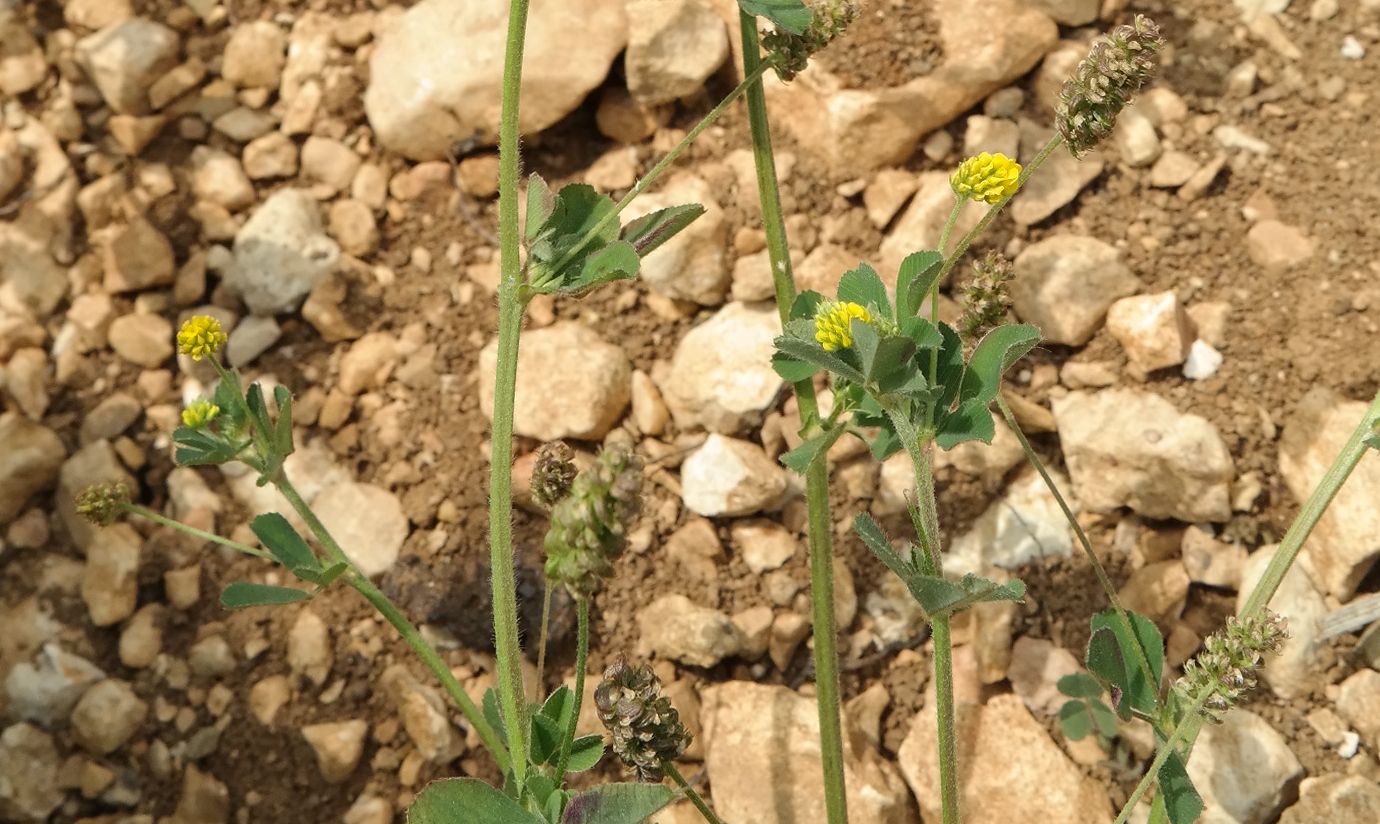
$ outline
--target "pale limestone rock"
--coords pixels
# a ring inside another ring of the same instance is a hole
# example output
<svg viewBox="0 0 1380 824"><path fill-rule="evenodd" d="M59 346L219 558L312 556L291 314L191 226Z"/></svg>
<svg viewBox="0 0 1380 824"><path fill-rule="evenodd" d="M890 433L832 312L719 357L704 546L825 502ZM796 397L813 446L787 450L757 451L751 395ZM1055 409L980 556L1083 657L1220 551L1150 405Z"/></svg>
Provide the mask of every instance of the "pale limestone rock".
<svg viewBox="0 0 1380 824"><path fill-rule="evenodd" d="M116 113L141 114L147 111L149 104L147 92L152 83L178 63L179 38L175 31L156 22L135 16L112 25L77 42L75 51L77 59L107 103Z"/></svg>
<svg viewBox="0 0 1380 824"><path fill-rule="evenodd" d="M646 106L669 103L698 91L709 77L722 65L730 53L726 25L705 0L627 0L628 17L636 23L630 26L629 40L624 60L628 87L633 97Z"/></svg>
<svg viewBox="0 0 1380 824"><path fill-rule="evenodd" d="M1313 687L1317 672L1332 662L1332 653L1327 643L1320 638L1322 623L1329 611L1322 592L1315 586L1309 556L1301 555L1285 576L1269 607L1287 622L1288 635L1278 653L1266 657L1261 672L1262 679L1276 695L1287 699L1305 696ZM1250 555L1244 567L1237 603L1238 610L1243 608L1277 549L1277 544L1261 548Z"/></svg>
<svg viewBox="0 0 1380 824"><path fill-rule="evenodd" d="M1025 820L1059 821L1068 824L1108 824L1113 814L1103 786L1083 774L1050 737L1043 724L1031 715L1018 695L996 695L983 706L959 701L957 708L958 762L974 766L964 771L960 787L960 805L964 820L986 822ZM930 702L917 716L897 755L901 770L920 805L924 820L940 820L935 712Z"/></svg>
<svg viewBox="0 0 1380 824"><path fill-rule="evenodd" d="M104 627L116 624L132 615L137 604L139 567L143 538L128 524L118 523L100 530L88 547L81 591L92 625Z"/></svg>
<svg viewBox="0 0 1380 824"><path fill-rule="evenodd" d="M1313 531L1302 553L1310 559L1323 590L1343 600L1347 600L1380 556L1380 511L1374 504L1380 497L1380 462L1369 456L1362 460L1342 487ZM1328 389L1319 387L1311 390L1300 399L1285 424L1280 441L1279 472L1296 500L1304 501L1310 495L1365 413L1368 404L1358 401L1347 401Z"/></svg>
<svg viewBox="0 0 1380 824"><path fill-rule="evenodd" d="M706 763L716 811L726 820L770 824L797 824L825 820L818 737L818 712L812 699L779 686L734 681L704 689L702 699ZM850 819L857 824L913 824L917 820L903 780L845 715L843 764Z"/></svg>
<svg viewBox="0 0 1380 824"><path fill-rule="evenodd" d="M1059 679L1067 675L1083 671L1082 663L1071 653L1047 640L1023 636L1016 639L1012 647L1010 661L1007 668L1007 676L1015 693L1021 698L1031 712L1048 717L1055 716L1068 698L1056 688Z"/></svg>
<svg viewBox="0 0 1380 824"><path fill-rule="evenodd" d="M7 727L0 735L0 817L7 821L46 821L64 799L64 793L59 784L60 759L58 751L50 735L34 725L20 723Z"/></svg>
<svg viewBox="0 0 1380 824"><path fill-rule="evenodd" d="M1108 309L1106 320L1107 329L1120 343L1134 367L1146 372L1183 364L1195 339L1192 323L1176 293L1172 290L1156 294L1132 296L1118 300Z"/></svg>
<svg viewBox="0 0 1380 824"><path fill-rule="evenodd" d="M128 683L117 679L107 679L96 684L86 691L73 709L71 719L73 740L93 755L107 755L117 750L130 740L148 715L148 705L138 698Z"/></svg>
<svg viewBox="0 0 1380 824"><path fill-rule="evenodd" d="M369 725L367 721L356 719L340 722L314 724L302 728L301 733L314 752L321 775L328 783L335 784L341 783L348 779L360 762Z"/></svg>
<svg viewBox="0 0 1380 824"><path fill-rule="evenodd" d="M1078 499L1090 510L1104 513L1125 505L1145 518L1176 518L1187 522L1224 521L1230 517L1230 485L1235 473L1233 460L1214 425L1199 416L1181 413L1160 396L1133 390L1109 389L1094 393L1074 392L1054 400L1054 413L1069 470Z"/></svg>
<svg viewBox="0 0 1380 824"><path fill-rule="evenodd" d="M1187 765L1188 773L1205 804L1204 820L1258 824L1273 821L1301 777L1304 770L1282 735L1256 714L1238 707L1225 714L1223 724L1204 724Z"/></svg>
<svg viewBox="0 0 1380 824"><path fill-rule="evenodd" d="M912 171L898 168L886 168L878 171L862 193L863 203L869 218L878 229L885 229L918 189L918 178Z"/></svg>
<svg viewBox="0 0 1380 824"><path fill-rule="evenodd" d="M1031 177L1011 202L1010 215L1019 226L1029 226L1043 221L1074 200L1084 188L1101 175L1106 164L1096 152L1077 160L1067 151L1061 148L1052 153L1036 175ZM1021 160L1027 164L1050 139L1052 132L1023 120Z"/></svg>
<svg viewBox="0 0 1380 824"><path fill-rule="evenodd" d="M519 351L514 420L514 431L519 435L545 441L561 438L601 439L622 416L630 401L631 366L621 348L604 340L598 333L575 321L560 321L550 326L527 331ZM497 350L496 339L480 352L480 404L486 416L492 416Z"/></svg>
<svg viewBox="0 0 1380 824"><path fill-rule="evenodd" d="M286 61L287 37L280 27L273 22L262 20L254 20L237 25L232 31L223 53L221 74L224 79L239 87L248 88L277 89Z"/></svg>
<svg viewBox="0 0 1380 824"><path fill-rule="evenodd" d="M1067 556L1073 552L1073 535L1057 501L1035 471L1028 470L1011 484L1002 499L993 503L973 523L969 530L957 537L944 557L945 572L952 575L973 574L984 575L989 566L1012 570L1041 557ZM1069 492L1069 483L1056 469L1050 473L1076 513L1080 504Z"/></svg>
<svg viewBox="0 0 1380 824"><path fill-rule="evenodd" d="M1359 775L1327 774L1304 779L1300 786L1300 799L1281 814L1277 824L1315 824L1322 821L1331 824L1370 824L1380 820L1380 785L1375 780Z"/></svg>
<svg viewBox="0 0 1380 824"><path fill-rule="evenodd" d="M922 173L918 179L917 190L909 205L883 240L879 252L880 265L879 272L885 282L893 284L902 261L911 253L938 249L942 230L954 206L954 197L950 182L950 172L935 171ZM987 205L971 200L961 212L949 238L949 251L953 250L961 237L975 227L987 210ZM854 261L845 268L855 268L859 262ZM835 279L844 273L842 269L835 274Z"/></svg>
<svg viewBox="0 0 1380 824"><path fill-rule="evenodd" d="M1336 701L1337 712L1361 734L1364 745L1373 753L1380 748L1380 672L1363 667L1342 682Z"/></svg>
<svg viewBox="0 0 1380 824"><path fill-rule="evenodd" d="M1190 583L1188 575L1180 561L1172 559L1149 564L1133 572L1119 594L1126 609L1146 617L1163 627L1172 626L1182 613L1186 600Z"/></svg>
<svg viewBox="0 0 1380 824"><path fill-rule="evenodd" d="M446 764L458 757L464 750L464 739L450 722L446 712L446 705L435 690L421 683L403 665L393 665L384 671L380 679L380 684L396 705L400 719L410 741L423 758L434 764Z"/></svg>
<svg viewBox="0 0 1380 824"><path fill-rule="evenodd" d="M454 140L476 136L491 143L496 139L500 105L502 71L508 6L479 0L426 0L411 7L392 25L379 34L370 63L370 82L364 98L366 114L381 144L414 160L443 159ZM588 93L603 82L614 59L627 45L628 26L623 2L538 0L530 11L522 85L521 131L527 135L547 128L576 108Z"/></svg>
<svg viewBox="0 0 1380 824"><path fill-rule="evenodd" d="M174 354L174 330L172 324L160 315L135 313L121 316L111 323L108 335L110 345L117 355L129 362L150 369L159 367Z"/></svg>
<svg viewBox="0 0 1380 824"><path fill-rule="evenodd" d="M1154 125L1148 116L1133 105L1125 109L1118 117L1113 134L1114 142L1124 163L1132 167L1147 167L1158 159L1162 151L1162 147Z"/></svg>
<svg viewBox="0 0 1380 824"><path fill-rule="evenodd" d="M1253 262L1270 272L1280 273L1300 266L1312 257L1316 246L1315 242L1298 229L1276 220L1267 219L1258 222L1246 233L1247 253Z"/></svg>
<svg viewBox="0 0 1380 824"><path fill-rule="evenodd" d="M653 655L693 666L712 667L725 658L739 654L743 648L743 637L731 619L721 611L697 605L682 595L673 594L660 597L639 611L637 618L639 629L638 654L643 657Z"/></svg>
<svg viewBox="0 0 1380 824"><path fill-rule="evenodd" d="M781 499L787 485L785 471L754 443L711 434L704 444L687 458L682 465L681 478L685 505L692 511L707 517L746 515L770 508Z"/></svg>
<svg viewBox="0 0 1380 824"><path fill-rule="evenodd" d="M1228 543L1217 540L1210 530L1198 525L1194 525L1185 530L1181 546L1181 559L1186 572L1194 583L1235 590L1239 589L1247 558L1247 550L1239 543Z"/></svg>
<svg viewBox="0 0 1380 824"><path fill-rule="evenodd" d="M104 678L106 673L82 657L64 651L57 642L49 642L29 661L20 662L12 668L4 681L8 717L32 722L53 729L67 720L79 700L92 684Z"/></svg>
<svg viewBox="0 0 1380 824"><path fill-rule="evenodd" d="M1056 235L1028 246L1016 259L1010 288L1014 309L1021 319L1039 327L1045 342L1077 346L1086 343L1101 325L1109 307L1118 299L1136 293L1141 283L1121 261L1119 252L1112 246L1089 236Z"/></svg>
<svg viewBox="0 0 1380 824"><path fill-rule="evenodd" d="M323 620L308 607L304 607L298 614L288 634L287 643L287 662L292 672L308 680L319 687L324 684L332 669L334 654L330 631Z"/></svg>
<svg viewBox="0 0 1380 824"><path fill-rule="evenodd" d="M760 421L762 415L782 391L783 381L772 368L773 340L781 334L780 316L773 303L748 304L735 302L729 304L686 334L677 347L663 387L663 396L679 428L683 430L698 427L725 434L734 434Z"/></svg>
<svg viewBox="0 0 1380 824"><path fill-rule="evenodd" d="M62 522L73 542L83 554L99 536L101 528L92 524L76 512L75 498L89 486L100 483L113 482L123 483L132 490L139 488L133 479L123 467L109 441L100 440L84 446L65 461L58 474L57 510Z"/></svg>
<svg viewBox="0 0 1380 824"><path fill-rule="evenodd" d="M16 412L8 412L0 416L0 522L8 523L17 516L32 495L50 487L57 479L67 453L63 442L52 430L33 422Z"/></svg>
<svg viewBox="0 0 1380 824"><path fill-rule="evenodd" d="M920 137L938 129L994 91L1026 73L1058 41L1057 25L1041 12L1014 0L993 0L977 15L964 0L938 0L931 6L943 46L944 59L931 73L895 88L845 89L838 78L817 64L788 85L768 79L768 93L775 107L793 114L783 122L799 142L823 154L839 173L854 174L903 162L912 154Z"/></svg>
<svg viewBox="0 0 1380 824"><path fill-rule="evenodd" d="M364 574L371 577L385 572L396 560L409 531L408 521L397 495L373 484L346 482L326 488L311 502L316 514Z"/></svg>
<svg viewBox="0 0 1380 824"><path fill-rule="evenodd" d="M760 574L779 568L798 553L798 540L788 530L773 521L764 518L734 522L730 534L735 550L753 573Z"/></svg>
<svg viewBox="0 0 1380 824"><path fill-rule="evenodd" d="M254 212L235 237L233 259L226 265L228 280L254 314L272 315L294 310L328 272L334 269L340 253L338 245L325 234L316 202L306 191L288 188L279 190L267 198Z"/></svg>
<svg viewBox="0 0 1380 824"><path fill-rule="evenodd" d="M112 294L135 291L153 287L169 285L173 282L175 260L172 246L164 235L142 216L136 216L125 225L114 229L105 235L102 246L105 290Z"/></svg>

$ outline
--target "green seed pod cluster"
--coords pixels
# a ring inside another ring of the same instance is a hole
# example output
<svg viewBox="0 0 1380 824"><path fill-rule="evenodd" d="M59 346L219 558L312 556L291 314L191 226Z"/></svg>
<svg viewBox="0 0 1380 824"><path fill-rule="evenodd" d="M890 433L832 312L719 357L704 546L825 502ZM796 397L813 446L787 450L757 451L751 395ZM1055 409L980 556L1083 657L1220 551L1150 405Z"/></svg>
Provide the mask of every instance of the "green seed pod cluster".
<svg viewBox="0 0 1380 824"><path fill-rule="evenodd" d="M644 781L660 781L663 774L663 762L678 758L690 744L692 737L681 721L669 698L662 694L660 682L648 666L633 667L620 659L605 671L603 679L596 688L594 699L599 718L611 734L613 751Z"/></svg>
<svg viewBox="0 0 1380 824"><path fill-rule="evenodd" d="M627 529L640 510L640 496L643 478L640 459L624 448L611 447L601 451L594 464L576 477L567 495L558 501L551 512L551 524L543 542L546 555L545 572L548 579L564 584L577 599L591 596L613 572L613 563L625 550Z"/></svg>
<svg viewBox="0 0 1380 824"><path fill-rule="evenodd" d="M1121 26L1095 41L1088 55L1064 84L1056 110L1057 129L1074 157L1081 157L1110 135L1118 115L1155 73L1157 54L1164 44L1157 26L1149 17L1138 14L1132 24Z"/></svg>

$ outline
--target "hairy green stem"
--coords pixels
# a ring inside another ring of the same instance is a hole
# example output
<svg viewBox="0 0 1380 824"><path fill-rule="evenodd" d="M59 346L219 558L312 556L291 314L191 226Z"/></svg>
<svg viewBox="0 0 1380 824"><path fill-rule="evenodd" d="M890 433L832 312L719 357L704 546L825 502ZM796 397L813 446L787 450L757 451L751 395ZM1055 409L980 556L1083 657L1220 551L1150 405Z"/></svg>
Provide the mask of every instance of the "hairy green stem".
<svg viewBox="0 0 1380 824"><path fill-rule="evenodd" d="M233 540L166 517L141 505L125 503L120 506L123 510L151 521L180 531L198 538L224 546L244 554L273 561L272 555L264 550L258 549Z"/></svg>
<svg viewBox="0 0 1380 824"><path fill-rule="evenodd" d="M508 771L511 761L510 754L495 731L434 648L381 590L376 587L351 560L284 473L280 472L275 480L275 485L335 562L347 564L351 572L344 579L380 612L437 678L470 724L474 727L482 741L502 770Z"/></svg>
<svg viewBox="0 0 1380 824"><path fill-rule="evenodd" d="M1301 509L1297 517L1286 532L1265 571L1248 598L1240 613L1241 618L1259 617L1278 589L1305 542L1329 505L1368 449L1363 440L1372 432L1376 421L1380 416L1380 393L1377 393L1361 422L1349 438Z"/></svg>
<svg viewBox="0 0 1380 824"><path fill-rule="evenodd" d="M671 761L666 760L661 763L664 770L682 790L687 797L709 824L724 824L699 794L687 781Z"/></svg>
<svg viewBox="0 0 1380 824"><path fill-rule="evenodd" d="M759 81L765 72L773 65L769 62L763 62L709 112L644 176L618 201L614 208L580 238L551 268L551 272L559 272L596 237L606 230L631 203L641 194L694 143L697 138L723 115L733 103Z"/></svg>
<svg viewBox="0 0 1380 824"><path fill-rule="evenodd" d="M941 795L941 815L943 824L958 824L961 818L959 797L955 707L953 687L952 643L949 615L931 616L936 694L936 720L938 743L938 767ZM928 455L929 443L921 443L922 436L903 410L889 410L889 415L900 439L912 461L917 491L915 505L918 515L915 525L925 551L927 574L942 576L943 572L932 464Z"/></svg>
<svg viewBox="0 0 1380 824"><path fill-rule="evenodd" d="M588 660L590 621L590 597L584 596L577 600L578 623L577 638L576 679L573 697L574 704L571 719L563 733L555 777L555 784L559 787L564 779L579 718L584 690Z"/></svg>
<svg viewBox="0 0 1380 824"><path fill-rule="evenodd" d="M847 803L843 769L842 734L836 624L834 610L833 556L827 457L821 454L805 471L817 709L819 713L821 758L828 824L847 824ZM779 314L785 324L796 295L774 158L764 91L760 78L770 63L761 59L755 16L742 12L740 18L747 105L763 223ZM802 426L818 428L819 406L811 380L794 384Z"/></svg>
<svg viewBox="0 0 1380 824"><path fill-rule="evenodd" d="M539 690L545 690L545 663L548 643L550 610L552 602L552 581L548 578L544 578L543 585L543 597L537 661L537 682Z"/></svg>
<svg viewBox="0 0 1380 824"><path fill-rule="evenodd" d="M520 166L520 88L529 0L510 0L503 82L499 142L500 267L497 360L492 419L489 528L491 580L499 701L511 750L513 776L520 792L525 785L528 765L527 704L521 675L512 530L512 506L511 481L513 422L519 342L523 309L520 296L521 272L518 197Z"/></svg>
<svg viewBox="0 0 1380 824"><path fill-rule="evenodd" d="M1100 560L1095 553L1088 537L1042 461L1031 445L1008 405L998 391L996 403L1009 427L1016 436L1028 461L1036 470L1055 499L1078 540L1127 637L1133 640L1139 666L1147 684L1153 685L1158 694L1160 685L1155 677L1146 652L1140 643L1128 613L1121 602L1118 593Z"/></svg>
<svg viewBox="0 0 1380 824"><path fill-rule="evenodd" d="M1114 824L1125 824L1137 804L1155 780L1159 772L1172 753L1176 752L1179 745L1195 736L1202 723L1200 711L1216 690L1210 689L1196 699L1168 739L1161 745L1151 765L1138 784L1116 818Z"/></svg>

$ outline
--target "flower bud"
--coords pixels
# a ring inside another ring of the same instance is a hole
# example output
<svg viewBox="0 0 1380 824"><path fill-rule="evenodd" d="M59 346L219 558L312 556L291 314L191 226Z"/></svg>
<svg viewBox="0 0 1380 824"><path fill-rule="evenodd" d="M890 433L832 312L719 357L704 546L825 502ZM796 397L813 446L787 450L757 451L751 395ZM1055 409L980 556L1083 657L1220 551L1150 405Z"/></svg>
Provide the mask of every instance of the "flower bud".
<svg viewBox="0 0 1380 824"><path fill-rule="evenodd" d="M75 511L94 525L105 527L114 523L122 517L126 507L131 501L131 492L125 484L118 482L105 482L86 487L75 499Z"/></svg>
<svg viewBox="0 0 1380 824"><path fill-rule="evenodd" d="M611 734L613 750L626 765L636 770L640 779L646 781L659 781L663 774L663 762L678 758L689 745L692 738L668 698L662 694L660 682L648 666L633 667L620 659L607 669L595 690L594 701L600 719Z"/></svg>
<svg viewBox="0 0 1380 824"><path fill-rule="evenodd" d="M994 154L984 152L964 161L951 178L951 186L956 195L991 204L995 204L1015 194L1020 182L1021 164L1000 153Z"/></svg>
<svg viewBox="0 0 1380 824"><path fill-rule="evenodd" d="M815 338L825 351L835 351L839 349L851 347L853 342L851 323L855 318L869 324L873 320L867 309L859 304L850 302L826 301L820 305L815 316Z"/></svg>
<svg viewBox="0 0 1380 824"><path fill-rule="evenodd" d="M548 511L569 494L577 473L571 448L561 440L542 444L538 451L535 465L531 479L531 491L536 502Z"/></svg>
<svg viewBox="0 0 1380 824"><path fill-rule="evenodd" d="M221 408L209 400L203 398L195 401L183 410L181 418L184 425L193 429L201 429L205 427L220 414Z"/></svg>
<svg viewBox="0 0 1380 824"><path fill-rule="evenodd" d="M227 337L219 320L207 315L194 316L183 323L177 335L178 353L189 355L194 361L200 361L202 357L216 354L227 341Z"/></svg>

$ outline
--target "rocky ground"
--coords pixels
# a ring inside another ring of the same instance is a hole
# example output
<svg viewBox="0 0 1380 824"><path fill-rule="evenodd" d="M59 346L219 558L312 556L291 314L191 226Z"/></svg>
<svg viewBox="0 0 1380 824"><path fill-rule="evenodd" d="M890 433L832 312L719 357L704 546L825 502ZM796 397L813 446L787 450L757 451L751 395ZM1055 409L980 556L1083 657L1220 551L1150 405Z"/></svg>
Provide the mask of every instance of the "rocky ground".
<svg viewBox="0 0 1380 824"><path fill-rule="evenodd" d="M207 368L174 355L173 330L187 315L212 313L230 329L229 362L296 395L298 448L287 468L341 541L427 631L476 697L492 680L484 513L496 272L495 123L503 5L489 0L186 0L0 0L0 683L0 821L390 823L428 779L459 774L497 777L478 744L394 634L348 589L301 606L227 614L216 595L227 581L276 579L266 565L140 522L98 531L75 518L71 496L93 481L124 479L149 508L250 541L249 517L286 506L243 474L174 468L168 442L182 405L207 390ZM801 287L825 290L861 259L890 275L905 253L937 245L953 165L982 149L1025 157L1048 136L1053 97L1095 33L1139 10L1157 17L1169 41L1162 77L1122 119L1113 142L1081 163L1057 154L981 244L1015 259L1014 316L1042 327L1047 343L1016 369L1006 397L1070 493L1129 605L1159 622L1177 666L1229 615L1380 383L1380 190L1375 184L1380 7L1376 0L1144 0L871 0L854 32L789 87L771 84L789 229ZM519 477L542 439L633 442L649 464L645 506L615 581L596 601L593 668L623 653L652 660L698 737L685 763L729 822L813 822L822 819L808 648L811 642L800 483L773 460L795 440L798 414L768 362L777 325L742 111L732 110L638 209L696 200L708 213L646 264L642 279L585 300L535 300L523 342L517 416ZM1031 587L1025 603L978 609L956 631L968 820L1109 821L1151 749L1146 728L1127 725L1109 749L1061 737L1055 680L1078 667L1090 615L1106 605L1057 510L1003 426L991 447L966 446L940 458L940 497L954 571L1020 575ZM1293 635L1252 703L1203 735L1190 767L1215 822L1372 822L1380 818L1380 627L1325 634L1325 618L1380 588L1370 568L1380 550L1380 461L1366 458L1275 600ZM736 17L731 0L539 0L534 4L523 109L528 166L554 183L583 181L618 196L735 83ZM925 629L902 589L849 535L853 513L868 509L901 534L908 468L837 446L833 478L852 816L860 824L935 821L936 785ZM525 615L536 612L542 517L518 513ZM555 667L571 677L569 603L557 603ZM695 821L681 808L657 820Z"/></svg>

